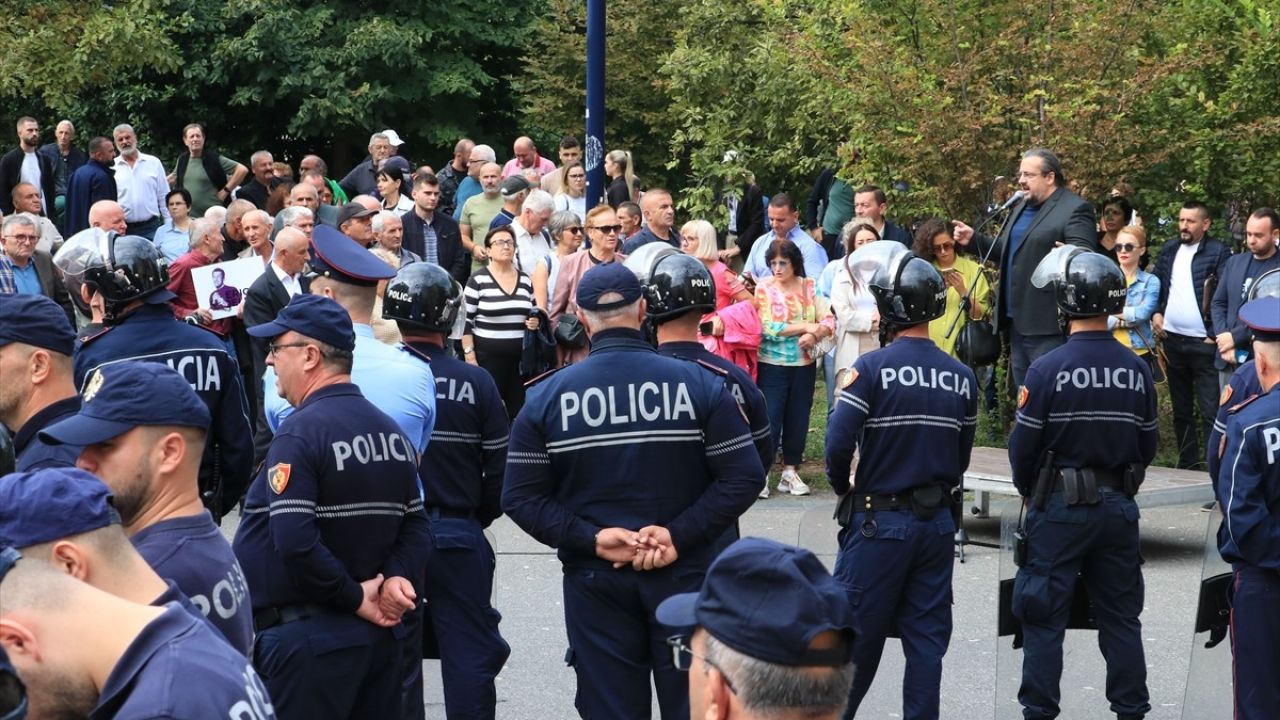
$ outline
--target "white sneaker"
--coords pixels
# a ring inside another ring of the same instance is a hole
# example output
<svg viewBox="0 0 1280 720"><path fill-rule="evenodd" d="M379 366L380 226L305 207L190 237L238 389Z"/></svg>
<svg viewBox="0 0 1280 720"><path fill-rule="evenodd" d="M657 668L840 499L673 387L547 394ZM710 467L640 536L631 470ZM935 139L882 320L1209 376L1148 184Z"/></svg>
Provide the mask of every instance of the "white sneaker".
<svg viewBox="0 0 1280 720"><path fill-rule="evenodd" d="M795 496L802 496L809 495L811 491L794 470L784 470L778 487L781 493L786 486L786 491Z"/></svg>
<svg viewBox="0 0 1280 720"><path fill-rule="evenodd" d="M770 496L770 490L768 482L768 478L766 476L766 481L763 488L758 495L758 499L768 499Z"/></svg>
<svg viewBox="0 0 1280 720"><path fill-rule="evenodd" d="M790 477L785 469L781 474L781 475L777 485L777 491L781 494L789 494L791 491L791 486Z"/></svg>

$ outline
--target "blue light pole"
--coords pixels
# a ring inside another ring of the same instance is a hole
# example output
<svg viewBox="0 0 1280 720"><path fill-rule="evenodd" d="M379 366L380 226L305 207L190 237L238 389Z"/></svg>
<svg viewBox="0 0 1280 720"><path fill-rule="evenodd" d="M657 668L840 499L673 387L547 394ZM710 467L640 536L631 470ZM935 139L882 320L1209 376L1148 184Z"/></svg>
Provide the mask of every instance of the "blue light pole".
<svg viewBox="0 0 1280 720"><path fill-rule="evenodd" d="M603 201L607 179L603 167L605 148L605 83L606 25L605 0L587 0L587 19L586 106L586 137L584 159L587 178L586 207L591 208Z"/></svg>

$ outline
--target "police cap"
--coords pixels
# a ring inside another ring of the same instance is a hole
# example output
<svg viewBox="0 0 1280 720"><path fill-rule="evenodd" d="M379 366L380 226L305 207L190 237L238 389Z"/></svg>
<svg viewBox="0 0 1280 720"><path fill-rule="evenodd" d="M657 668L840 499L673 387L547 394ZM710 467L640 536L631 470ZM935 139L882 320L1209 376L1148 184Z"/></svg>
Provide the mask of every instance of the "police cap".
<svg viewBox="0 0 1280 720"><path fill-rule="evenodd" d="M24 548L70 537L120 523L121 518L112 504L112 492L98 477L81 469L59 467L11 474L0 478L0 545Z"/></svg>
<svg viewBox="0 0 1280 720"><path fill-rule="evenodd" d="M138 361L134 360L108 364L93 370L85 380L79 413L40 431L39 436L46 443L84 446L100 443L123 434L137 426L165 426L194 427L207 430L212 419L209 410L184 377L165 363Z"/></svg>
<svg viewBox="0 0 1280 720"><path fill-rule="evenodd" d="M312 258L309 262L309 277L323 277L350 284L366 287L376 286L377 282L394 276L395 270L338 230L326 225L317 225L313 231L311 242Z"/></svg>
<svg viewBox="0 0 1280 720"><path fill-rule="evenodd" d="M75 332L62 308L45 295L26 294L0 295L0 346L16 342L40 348L71 357L74 348Z"/></svg>
<svg viewBox="0 0 1280 720"><path fill-rule="evenodd" d="M626 306L636 302L642 295L642 289L638 278L619 261L594 266L585 273L579 283L577 293L577 305L587 311L603 311ZM622 299L609 302L601 302L599 298L610 293L618 293Z"/></svg>
<svg viewBox="0 0 1280 720"><path fill-rule="evenodd" d="M1263 297L1244 304L1239 311L1239 320L1252 330L1255 339L1262 342L1280 342L1280 297Z"/></svg>
<svg viewBox="0 0 1280 720"><path fill-rule="evenodd" d="M657 607L656 617L662 624L677 628L701 627L728 646L755 659L787 666L840 666L852 661L854 623L846 592L811 551L761 538L742 538L725 550L709 567L699 592L671 596ZM813 638L825 631L837 631L845 641L833 649L810 649Z"/></svg>
<svg viewBox="0 0 1280 720"><path fill-rule="evenodd" d="M414 326L430 332L450 332L457 317L462 295L461 286L441 267L433 263L417 262L401 268L389 283L383 301L383 318Z"/></svg>
<svg viewBox="0 0 1280 720"><path fill-rule="evenodd" d="M266 338L277 337L290 330L341 350L352 351L355 346L355 335L350 315L336 302L321 295L299 294L292 297L287 306L280 311L275 320L248 328L247 333L255 337Z"/></svg>

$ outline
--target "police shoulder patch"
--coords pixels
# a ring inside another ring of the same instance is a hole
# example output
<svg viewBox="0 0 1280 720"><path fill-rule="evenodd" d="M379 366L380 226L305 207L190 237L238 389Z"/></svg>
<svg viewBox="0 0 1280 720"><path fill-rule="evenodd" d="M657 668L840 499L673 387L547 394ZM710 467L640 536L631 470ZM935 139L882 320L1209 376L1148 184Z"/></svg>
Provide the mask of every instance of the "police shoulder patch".
<svg viewBox="0 0 1280 720"><path fill-rule="evenodd" d="M1221 392L1219 406L1225 406L1230 400L1233 394L1234 390L1233 386L1227 385Z"/></svg>
<svg viewBox="0 0 1280 720"><path fill-rule="evenodd" d="M526 381L524 385L527 388L531 387L567 366L563 366L558 368L553 368Z"/></svg>
<svg viewBox="0 0 1280 720"><path fill-rule="evenodd" d="M267 480L272 490L278 495L284 491L288 484L291 473L291 465L287 463L278 463L267 470Z"/></svg>
<svg viewBox="0 0 1280 720"><path fill-rule="evenodd" d="M1026 386L1020 386L1018 396L1018 401L1017 405L1019 409L1025 406L1029 398L1029 392Z"/></svg>
<svg viewBox="0 0 1280 720"><path fill-rule="evenodd" d="M842 389L849 387L857 378L859 374L855 367L851 367L846 369L839 371L841 375L838 381L838 386Z"/></svg>

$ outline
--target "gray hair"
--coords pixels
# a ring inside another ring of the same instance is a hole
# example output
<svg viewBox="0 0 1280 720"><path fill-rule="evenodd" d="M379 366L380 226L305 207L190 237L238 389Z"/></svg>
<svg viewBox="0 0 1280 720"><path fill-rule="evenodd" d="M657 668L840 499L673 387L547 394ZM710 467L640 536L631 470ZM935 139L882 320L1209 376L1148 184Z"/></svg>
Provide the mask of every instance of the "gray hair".
<svg viewBox="0 0 1280 720"><path fill-rule="evenodd" d="M372 217L372 232L375 234L380 234L384 231L386 222L389 219L401 220L401 216L391 211L383 210Z"/></svg>
<svg viewBox="0 0 1280 720"><path fill-rule="evenodd" d="M5 218L2 225L0 225L0 231L7 234L13 227L18 225L32 227L35 231L38 238L41 234L41 229L37 218L33 215L24 212L15 214Z"/></svg>
<svg viewBox="0 0 1280 720"><path fill-rule="evenodd" d="M576 213L566 210L554 212L548 222L548 229L552 234L554 242L558 243L561 235L565 230L576 225L582 227L582 222Z"/></svg>
<svg viewBox="0 0 1280 720"><path fill-rule="evenodd" d="M1055 176L1054 182L1056 187L1066 186L1067 180L1060 161L1058 157L1051 151L1046 148L1040 147L1036 147L1028 150L1022 155L1023 159L1036 158L1040 160L1042 164L1044 172L1053 172Z"/></svg>
<svg viewBox="0 0 1280 720"><path fill-rule="evenodd" d="M304 219L313 219L313 213L309 208L299 205L295 205L283 209L279 216L283 227L297 227L297 223Z"/></svg>
<svg viewBox="0 0 1280 720"><path fill-rule="evenodd" d="M847 703L854 673L854 666L852 662L836 668L814 668L786 666L753 658L731 648L706 633L705 648L707 663L720 669L721 673L733 683L738 697L748 712L757 717L767 718L790 711L802 710L808 716L817 717L842 713Z"/></svg>
<svg viewBox="0 0 1280 720"><path fill-rule="evenodd" d="M489 163L496 162L496 153L492 147L486 144L480 144L473 147L472 152L473 156L479 152L479 156L484 162Z"/></svg>
<svg viewBox="0 0 1280 720"><path fill-rule="evenodd" d="M623 306L599 311L588 310L580 307L579 310L587 320L593 332L613 327L638 327L638 320L637 307L640 299ZM616 302L624 299L620 293L611 291L603 294L599 297L599 302L604 303Z"/></svg>
<svg viewBox="0 0 1280 720"><path fill-rule="evenodd" d="M272 223L272 218L266 211L258 209L245 212L241 219L242 223L247 219L251 217L259 218L265 223L269 225Z"/></svg>
<svg viewBox="0 0 1280 720"><path fill-rule="evenodd" d="M383 132L378 132L373 134L372 134L369 141L369 145L372 146L376 141L381 140L387 141L389 144L389 137Z"/></svg>
<svg viewBox="0 0 1280 720"><path fill-rule="evenodd" d="M220 228L225 222L227 208L220 206L214 206L207 209L204 214L202 219L213 228Z"/></svg>
<svg viewBox="0 0 1280 720"><path fill-rule="evenodd" d="M259 159L263 158L274 159L272 155L269 151L265 150L260 150L253 153L250 158L251 165L256 163Z"/></svg>
<svg viewBox="0 0 1280 720"><path fill-rule="evenodd" d="M123 131L127 131L136 135L136 132L132 125L125 123L121 123L114 128L112 134L114 134Z"/></svg>
<svg viewBox="0 0 1280 720"><path fill-rule="evenodd" d="M529 210L536 213L541 213L554 209L554 200L550 194L540 189L532 189L524 201L522 210Z"/></svg>
<svg viewBox="0 0 1280 720"><path fill-rule="evenodd" d="M201 218L191 220L189 234L189 248L194 249L201 245L209 233L215 230L209 221Z"/></svg>

